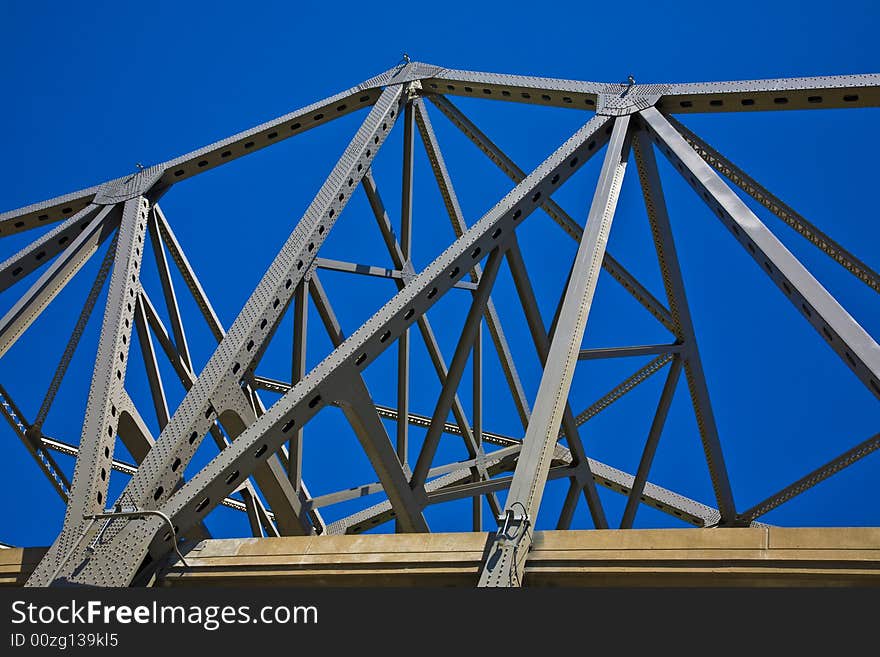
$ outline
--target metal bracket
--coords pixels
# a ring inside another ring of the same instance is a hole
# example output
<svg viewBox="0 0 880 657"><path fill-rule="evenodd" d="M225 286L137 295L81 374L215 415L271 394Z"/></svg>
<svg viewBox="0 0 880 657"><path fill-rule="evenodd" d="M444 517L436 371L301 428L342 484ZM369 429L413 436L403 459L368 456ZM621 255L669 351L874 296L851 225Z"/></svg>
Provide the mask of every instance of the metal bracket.
<svg viewBox="0 0 880 657"><path fill-rule="evenodd" d="M102 185L96 194L92 202L98 205L111 205L124 202L141 195L146 195L150 190L161 178L165 171L163 165L154 165L154 166L140 170L135 174L120 180L111 181Z"/></svg>
<svg viewBox="0 0 880 657"><path fill-rule="evenodd" d="M596 109L597 115L614 116L622 116L633 114L649 107L654 106L667 91L668 85L660 84L649 84L643 85L634 84L622 87L621 92L598 94Z"/></svg>

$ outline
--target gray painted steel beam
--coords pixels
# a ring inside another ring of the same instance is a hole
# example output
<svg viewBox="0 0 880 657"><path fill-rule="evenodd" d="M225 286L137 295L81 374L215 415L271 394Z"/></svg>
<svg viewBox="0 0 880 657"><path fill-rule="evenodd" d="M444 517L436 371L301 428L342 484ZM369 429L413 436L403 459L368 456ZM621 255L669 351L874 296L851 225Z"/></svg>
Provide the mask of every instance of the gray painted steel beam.
<svg viewBox="0 0 880 657"><path fill-rule="evenodd" d="M676 357L673 361L661 394L657 409L651 426L633 484L629 494L620 525L620 529L627 529L632 527L656 451L675 392L682 368L681 358Z"/></svg>
<svg viewBox="0 0 880 657"><path fill-rule="evenodd" d="M102 186L101 184L6 212L0 213L0 238L70 218L88 207ZM111 184L122 179L118 179L106 184Z"/></svg>
<svg viewBox="0 0 880 657"><path fill-rule="evenodd" d="M802 236L875 291L880 292L880 275L821 230L798 213L695 134L673 117L666 117L670 122L703 159Z"/></svg>
<svg viewBox="0 0 880 657"><path fill-rule="evenodd" d="M66 504L70 488L70 483L66 475L45 448L42 434L39 428L29 424L20 410L4 388L0 384L0 411L19 439L31 455L54 489Z"/></svg>
<svg viewBox="0 0 880 657"><path fill-rule="evenodd" d="M477 291L464 322L449 370L441 391L420 453L414 468L411 483L414 488L419 488L424 484L438 446L443 426L449 415L459 384L472 349L474 340L502 261L504 244L493 250L490 254Z"/></svg>
<svg viewBox="0 0 880 657"><path fill-rule="evenodd" d="M60 359L34 421L34 425L38 427L42 426L46 418L75 352L110 270L116 250L117 233L113 238L99 268L92 286L83 304L82 310L72 331L71 336Z"/></svg>
<svg viewBox="0 0 880 657"><path fill-rule="evenodd" d="M380 417L377 413L371 397L360 375L347 376L337 384L340 388L338 392L345 396L339 400L341 408L352 426L380 481L395 513L397 524L401 532L428 532L428 526L421 511L421 502L418 495L410 488L409 482Z"/></svg>
<svg viewBox="0 0 880 657"><path fill-rule="evenodd" d="M151 212L148 233L151 243L161 286L174 338L175 345L183 361L189 369L193 369L179 308L170 270L158 227L158 221L155 211Z"/></svg>
<svg viewBox="0 0 880 657"><path fill-rule="evenodd" d="M664 111L673 113L766 111L773 110L845 108L880 106L880 74L864 74L860 75L846 75L719 82L685 83L667 85L657 106Z"/></svg>
<svg viewBox="0 0 880 657"><path fill-rule="evenodd" d="M135 315L134 319L151 395L156 416L160 431L166 426L170 418L170 413L166 398L153 342L149 332L144 307L144 295L138 295Z"/></svg>
<svg viewBox="0 0 880 657"><path fill-rule="evenodd" d="M100 206L90 204L69 218L8 258L0 264L0 291L4 290L48 262L68 245L93 220L100 210Z"/></svg>
<svg viewBox="0 0 880 657"><path fill-rule="evenodd" d="M645 204L666 292L675 324L675 333L678 341L685 344L684 363L686 377L716 500L724 521L735 518L735 504L708 389L708 385L700 357L696 335L686 295L656 160L652 146L644 131L638 130L635 139L634 152Z"/></svg>
<svg viewBox="0 0 880 657"><path fill-rule="evenodd" d="M118 215L113 206L106 206L49 266L0 321L0 358L4 355L23 333L39 316L69 281L83 266L115 229L118 222Z"/></svg>
<svg viewBox="0 0 880 657"><path fill-rule="evenodd" d="M398 269L403 269L405 261L401 248L395 237L391 224L370 171L363 180L363 187L393 263ZM419 331L442 387L445 383L448 370L427 315L420 315L417 320ZM460 400L456 394L453 403L452 410L456 421L461 429L461 434L470 455L476 454L476 447L470 427ZM399 290L405 288L405 283L401 280L396 282Z"/></svg>
<svg viewBox="0 0 880 657"><path fill-rule="evenodd" d="M723 222L789 300L803 315L874 396L880 399L880 346L846 311L764 225L662 115L656 109L650 108L641 113L654 138L660 142L662 150L711 209Z"/></svg>
<svg viewBox="0 0 880 657"><path fill-rule="evenodd" d="M849 450L759 503L737 516L737 523L750 523L798 495L802 493L880 448L880 432Z"/></svg>
<svg viewBox="0 0 880 657"><path fill-rule="evenodd" d="M513 244L508 253L508 261L518 295L541 366L545 367L549 353L551 342L540 315L534 291L519 248L518 242L514 236ZM571 481L573 486L576 482L578 493L582 490L596 528L607 528L607 520L595 486L588 459L581 441L576 420L567 399L562 418L563 431L574 458L574 463L578 469L576 480ZM561 516L570 516L573 512L577 497L567 497Z"/></svg>
<svg viewBox="0 0 880 657"><path fill-rule="evenodd" d="M590 360L631 357L650 355L669 354L676 354L681 352L684 347L680 344L660 344L658 345L647 345L620 347L594 348L580 350L578 357L579 360Z"/></svg>
<svg viewBox="0 0 880 657"><path fill-rule="evenodd" d="M158 204L154 208L154 214L163 240L169 251L192 296L199 308L217 342L221 342L225 334L221 323L185 254Z"/></svg>
<svg viewBox="0 0 880 657"><path fill-rule="evenodd" d="M479 586L519 586L531 540L531 525L537 514L563 418L569 390L588 317L629 153L629 116L616 119L586 224L584 235L575 258L573 273L565 295L558 326L551 343L532 414L506 502L504 523L487 551L479 579Z"/></svg>
<svg viewBox="0 0 880 657"><path fill-rule="evenodd" d="M150 202L140 195L124 202L105 311L80 443L80 452L75 467L64 524L61 533L28 579L28 586L46 586L51 584L59 566L66 562L90 525L86 520L87 515L103 512L107 501L110 465L117 435L120 429L121 407L127 396L124 387L135 308L140 287L139 277ZM88 229L80 235L85 236L92 231ZM91 242L97 247L97 238ZM80 564L74 563L70 568L75 568ZM98 583L105 583L99 576ZM75 248L76 242L68 248Z"/></svg>
<svg viewBox="0 0 880 657"><path fill-rule="evenodd" d="M306 373L307 342L308 294L309 283L306 279L297 286L294 296L291 377L292 384L299 382ZM288 478L299 494L301 489L302 473L303 428L301 427L294 431L288 443Z"/></svg>

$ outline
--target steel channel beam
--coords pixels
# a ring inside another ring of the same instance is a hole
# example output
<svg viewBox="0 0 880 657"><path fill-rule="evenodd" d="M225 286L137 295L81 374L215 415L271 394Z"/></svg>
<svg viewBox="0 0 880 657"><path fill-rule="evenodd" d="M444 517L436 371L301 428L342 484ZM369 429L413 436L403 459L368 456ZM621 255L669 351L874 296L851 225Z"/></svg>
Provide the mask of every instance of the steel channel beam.
<svg viewBox="0 0 880 657"><path fill-rule="evenodd" d="M673 361L661 394L657 409L654 416L631 490L629 494L620 525L620 529L628 529L632 527L656 451L675 392L682 368L682 361L680 357L676 357Z"/></svg>
<svg viewBox="0 0 880 657"><path fill-rule="evenodd" d="M6 353L22 334L39 316L69 281L83 266L115 229L118 223L118 212L114 210L114 206L106 206L51 264L21 297L0 321L0 358Z"/></svg>
<svg viewBox="0 0 880 657"><path fill-rule="evenodd" d="M0 291L5 290L18 281L48 262L68 245L95 217L101 209L98 205L90 204L53 229L44 234L0 264Z"/></svg>
<svg viewBox="0 0 880 657"><path fill-rule="evenodd" d="M869 107L880 106L880 75L876 74L829 76L736 81L668 84L656 106L665 112L678 113L707 113L805 109Z"/></svg>
<svg viewBox="0 0 880 657"><path fill-rule="evenodd" d="M127 396L124 387L135 308L140 287L139 277L150 203L144 196L136 196L124 204L93 377L91 382L80 444L80 453L75 467L63 529L27 581L27 586L49 586L57 569L80 543L88 525L85 516L104 511L108 491L110 466L120 423L120 407ZM99 573L96 583L104 583Z"/></svg>
<svg viewBox="0 0 880 657"><path fill-rule="evenodd" d="M0 213L0 237L4 237L60 221L68 219L78 214L89 206L102 186L101 184L88 188L26 206L18 209ZM121 178L109 182L108 185L121 181Z"/></svg>
<svg viewBox="0 0 880 657"><path fill-rule="evenodd" d="M374 482L363 484L346 489L318 496L308 502L309 508L320 508L383 492L384 488L381 482ZM466 472L472 477L473 469L480 460L485 461L488 456L482 456L478 459L470 459L446 464L432 468L429 472L429 479L455 472ZM516 455L519 451L520 447L518 443L509 447L506 447L491 453L492 458L499 458Z"/></svg>
<svg viewBox="0 0 880 657"><path fill-rule="evenodd" d="M661 149L689 183L779 288L875 397L880 398L880 346L846 311L766 227L745 204L721 179L711 166L707 164L665 118L654 107L640 112L655 139L660 143Z"/></svg>
<svg viewBox="0 0 880 657"><path fill-rule="evenodd" d="M287 469L276 453L265 460L265 467L255 470L252 474L274 514L274 520L281 535L310 535L316 532L299 493L288 478ZM245 391L237 385L230 385L221 393L223 401L217 405L225 409L220 415L219 419L234 443L246 428L255 422L263 411L261 405L255 409Z"/></svg>
<svg viewBox="0 0 880 657"><path fill-rule="evenodd" d="M738 523L750 523L798 495L802 493L880 448L880 432L849 450L759 503L737 516Z"/></svg>
<svg viewBox="0 0 880 657"><path fill-rule="evenodd" d="M733 519L736 513L734 500L705 376L678 258L653 147L645 132L638 130L635 139L634 152L645 205L660 266L662 278L675 324L675 333L678 341L685 344L684 365L686 378L717 503L724 521Z"/></svg>
<svg viewBox="0 0 880 657"><path fill-rule="evenodd" d="M478 324L473 345L471 362L472 370L472 417L475 442L478 448L482 451L483 403L483 359L482 355L483 331L483 325L482 321ZM473 531L478 532L482 531L482 501L481 497L474 497L472 505L472 525ZM482 478L478 475L473 475L472 479L475 483Z"/></svg>
<svg viewBox="0 0 880 657"><path fill-rule="evenodd" d="M481 568L479 583L480 587L520 585L526 558L531 542L531 525L538 512L567 402L569 390L588 317L629 154L629 116L614 119L613 130L588 217L584 234L576 256L571 279L566 291L557 329L551 342L534 406L505 506L507 517L490 545Z"/></svg>
<svg viewBox="0 0 880 657"><path fill-rule="evenodd" d="M627 84L616 84L479 72L448 69L442 69L433 75L421 81L423 88L430 93L461 96L584 110L594 110L600 93L619 93L627 88Z"/></svg>
<svg viewBox="0 0 880 657"><path fill-rule="evenodd" d="M327 535L354 534L371 529L394 518L394 512L389 502L386 500L365 509L328 525ZM462 483L469 483L472 479L473 468L467 467L452 472L427 482L425 486L426 496L444 488ZM515 466L515 457L509 454L495 458L493 454L487 454L483 463L490 478L502 472L510 471ZM495 495L494 491L490 491L487 495Z"/></svg>
<svg viewBox="0 0 880 657"><path fill-rule="evenodd" d="M447 99L441 96L429 95L429 100L504 173L516 184L525 177L525 173L487 136L466 116ZM607 251L601 266L653 316L669 330L673 332L673 325L670 313L647 289ZM582 227L552 199L548 197L542 201L542 209L573 239L580 242L583 231Z"/></svg>
<svg viewBox="0 0 880 657"><path fill-rule="evenodd" d="M399 242L404 269L409 273L413 271L412 260L413 175L414 171L414 107L411 95L411 88L408 88L403 125L403 141L400 227L400 238ZM409 438L408 423L405 419L410 405L410 331L407 327L401 334L397 345L398 349L397 405L403 414L403 418L396 423L396 451L400 463L407 467L409 462ZM396 523L396 531L400 532L406 530L399 517Z"/></svg>
<svg viewBox="0 0 880 657"><path fill-rule="evenodd" d="M351 389L347 396L353 399L343 403L342 408L372 461L383 488L390 499L395 496L395 509L401 509L404 516L397 515L398 531L427 531L427 526L421 513L422 499L423 494L421 490L413 492L407 477L403 471L404 465L398 454L396 463L388 452L382 435L388 440L380 415L366 387L362 376L359 372L352 375L345 385ZM334 311L318 277L313 275L310 288L316 309L335 347L340 347L345 339ZM401 476L405 490L400 489Z"/></svg>
<svg viewBox="0 0 880 657"><path fill-rule="evenodd" d="M135 477L130 481L122 495L143 505L160 506L170 493L177 476L171 465L185 468L219 410L214 407L214 398L218 392L251 375L253 365L267 338L275 329L294 291L333 225L388 134L401 107L402 88L396 85L385 89L311 204L273 262L193 386L186 395ZM90 581L101 572L108 572L106 582L119 585L130 583L146 552L150 520L130 520L122 522L101 522L105 528L106 548L93 554L76 576L78 581ZM65 568L78 567L65 564Z"/></svg>
<svg viewBox="0 0 880 657"><path fill-rule="evenodd" d="M613 403L618 400L637 386L659 371L674 358L672 354L663 354L654 359L618 385L584 410L575 417L575 425L581 426Z"/></svg>
<svg viewBox="0 0 880 657"><path fill-rule="evenodd" d="M864 283L877 292L880 292L880 275L867 265L769 191L754 179L673 117L667 116L669 121L699 155L709 164L766 208L790 227Z"/></svg>

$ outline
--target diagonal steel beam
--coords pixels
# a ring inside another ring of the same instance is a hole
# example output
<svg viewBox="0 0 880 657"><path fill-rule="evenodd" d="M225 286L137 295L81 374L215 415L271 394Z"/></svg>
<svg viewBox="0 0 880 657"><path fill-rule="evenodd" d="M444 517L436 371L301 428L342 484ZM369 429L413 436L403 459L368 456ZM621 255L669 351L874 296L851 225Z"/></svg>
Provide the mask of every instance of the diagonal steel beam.
<svg viewBox="0 0 880 657"><path fill-rule="evenodd" d="M683 349L683 345L676 343L672 344L644 345L637 346L596 348L579 350L578 360L592 360L614 358L620 358L651 355L668 354L666 353L675 354L680 353Z"/></svg>
<svg viewBox="0 0 880 657"><path fill-rule="evenodd" d="M531 544L531 526L539 508L560 429L577 358L587 321L629 153L629 116L614 119L613 130L587 220L583 238L577 252L572 276L566 292L557 328L550 346L532 414L507 498L503 525L489 545L480 573L479 587L519 585L525 566L525 559Z"/></svg>
<svg viewBox="0 0 880 657"><path fill-rule="evenodd" d="M428 532L428 526L421 511L421 502L417 493L411 489L404 470L381 420L375 409L372 399L359 373L352 372L348 377L340 377L339 388L333 392L339 396L340 405L370 461L394 510L399 530L405 532Z"/></svg>
<svg viewBox="0 0 880 657"><path fill-rule="evenodd" d="M34 421L34 425L38 427L42 426L46 418L75 352L110 270L116 250L116 244L118 232L113 237L88 294L76 323L72 331L71 336L60 359Z"/></svg>
<svg viewBox="0 0 880 657"><path fill-rule="evenodd" d="M157 203L154 207L154 214L159 231L172 259L175 263L185 282L193 298L200 310L217 342L221 342L225 335L225 331L210 301L176 237L161 208Z"/></svg>
<svg viewBox="0 0 880 657"><path fill-rule="evenodd" d="M6 314L0 321L0 357L6 353L22 334L39 316L69 281L82 267L116 228L119 215L114 206L106 206L51 264Z"/></svg>
<svg viewBox="0 0 880 657"><path fill-rule="evenodd" d="M101 206L90 204L79 212L0 263L0 291L4 290L48 262L68 245L81 231L85 229L100 211Z"/></svg>
<svg viewBox="0 0 880 657"><path fill-rule="evenodd" d="M277 515L281 531L285 533L301 533L303 525L301 517L292 504L287 482L279 481L288 477L282 471L278 458L273 457L254 472L254 478L271 505L275 505L273 516ZM189 391L196 382L196 376L186 365L181 358L147 294L142 291L141 302L146 322L156 336L161 346L185 390ZM224 426L229 434L234 437L238 435L245 425L242 415L246 418L251 417L255 411L251 404L243 402L240 395L235 393L229 401L234 404L234 412L225 416L226 420ZM228 443L215 424L211 423L209 431L218 449L225 449ZM245 487L252 487L250 480L245 480ZM181 469L178 463L177 470ZM304 496L307 492L303 489Z"/></svg>
<svg viewBox="0 0 880 657"><path fill-rule="evenodd" d="M474 297L464 323L447 376L442 388L420 453L413 471L411 482L412 488L417 489L423 486L437 449L443 428L450 411L477 333L477 328L480 323L503 258L504 244L493 250L490 254L477 291Z"/></svg>
<svg viewBox="0 0 880 657"><path fill-rule="evenodd" d="M735 517L735 506L705 375L679 264L659 173L652 145L644 131L640 130L636 134L634 151L647 214L651 228L665 289L675 323L675 334L679 341L685 345L684 360L685 372L698 427L718 506L724 521Z"/></svg>
<svg viewBox="0 0 880 657"><path fill-rule="evenodd" d="M153 342L149 332L144 306L144 295L138 295L136 311L134 319L151 395L160 431L166 426L170 418L170 414L166 398Z"/></svg>
<svg viewBox="0 0 880 657"><path fill-rule="evenodd" d="M110 465L120 422L120 408L126 397L124 386L136 299L140 288L139 275L150 201L137 195L124 204L93 378L91 383L80 445L80 453L75 467L64 525L60 534L27 581L29 586L46 586L51 584L56 570L74 547L80 544L87 527L86 515L103 512L108 490ZM81 236L88 235L89 228Z"/></svg>
<svg viewBox="0 0 880 657"><path fill-rule="evenodd" d="M572 481L572 487L576 493L568 496L561 515L571 517L578 498L577 494L582 491L590 511L595 527L602 529L607 528L607 520L595 486L588 459L581 441L576 420L569 404L566 399L562 417L562 428L574 458L577 476ZM522 257L515 235L507 256L509 265L517 292L541 366L545 367L550 350L551 340L543 324L532 285Z"/></svg>
<svg viewBox="0 0 880 657"><path fill-rule="evenodd" d="M714 170L698 155L660 112L652 107L641 112L653 138L659 142L662 150L714 213L718 215L733 234L777 286L874 396L880 399L880 346L764 225L735 193L725 184Z"/></svg>
<svg viewBox="0 0 880 657"><path fill-rule="evenodd" d="M662 391L633 484L629 494L620 525L621 529L631 528L633 524L644 490L647 480L672 401L682 368L682 360L677 356L673 361Z"/></svg>
<svg viewBox="0 0 880 657"><path fill-rule="evenodd" d="M169 317L176 347L184 363L192 370L192 366L187 342L169 266L158 228L158 220L154 209L151 213L148 231L159 276L160 283Z"/></svg>
<svg viewBox="0 0 880 657"><path fill-rule="evenodd" d="M820 467L805 476L738 515L737 523L750 523L798 495L802 493L880 448L880 432Z"/></svg>
<svg viewBox="0 0 880 657"><path fill-rule="evenodd" d="M880 275L870 267L769 191L754 179L673 117L667 116L669 121L691 146L704 160L802 236L875 291L880 292Z"/></svg>
<svg viewBox="0 0 880 657"><path fill-rule="evenodd" d="M500 148L451 102L442 96L428 95L429 99L465 136L515 183L519 183L525 177L525 173ZM602 263L603 268L654 317L672 332L672 319L668 310L628 271L607 250ZM573 239L580 242L583 232L582 227L551 198L547 197L542 202L541 208Z"/></svg>
<svg viewBox="0 0 880 657"><path fill-rule="evenodd" d="M0 237L4 237L45 225L68 219L78 214L89 206L97 193L101 190L102 184L91 187L33 204L18 209L0 213ZM106 184L111 185L123 179L119 178Z"/></svg>
<svg viewBox="0 0 880 657"><path fill-rule="evenodd" d="M70 487L70 483L66 475L45 447L41 430L28 423L23 414L4 388L0 384L0 411L19 439L33 458L52 486L61 498L67 504Z"/></svg>

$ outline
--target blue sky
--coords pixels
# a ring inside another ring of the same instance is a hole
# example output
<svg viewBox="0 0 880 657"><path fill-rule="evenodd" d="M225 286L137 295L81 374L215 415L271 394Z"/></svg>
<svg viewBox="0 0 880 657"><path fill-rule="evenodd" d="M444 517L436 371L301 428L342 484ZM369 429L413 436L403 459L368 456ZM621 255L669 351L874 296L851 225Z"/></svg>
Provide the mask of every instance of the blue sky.
<svg viewBox="0 0 880 657"><path fill-rule="evenodd" d="M0 118L7 128L0 158L0 209L5 211L132 172L136 162L158 163L347 88L396 64L404 51L417 60L454 68L601 81L674 82L866 73L880 70L876 38L880 12L873 3L688 3L587 4L437 3L295 5L288 3L74 3L6 1L0 4L0 86L5 92ZM661 173L737 507L741 511L877 431L879 406L664 160ZM360 112L180 184L162 199L163 208L225 325L232 321L365 115ZM877 109L684 116L684 123L877 270L880 224L864 193L873 189ZM32 420L96 270L102 250L0 363L0 381ZM526 170L535 166L590 117L587 113L467 99L452 99ZM5 428L0 474L12 495L0 515L0 541L22 545L48 544L60 528L64 508L12 433ZM789 525L878 525L880 513L867 494L880 466L876 453L765 517L767 522ZM630 472L635 471L665 374L661 373L582 428L589 455ZM326 493L376 479L355 440L331 408L306 428L305 475L312 493ZM652 469L651 480L708 504L714 503L683 378ZM512 186L438 111L431 115L468 223L473 223ZM549 322L576 247L547 216L537 212L518 231L545 320ZM589 347L662 342L668 333L603 274L584 341ZM880 336L877 295L753 203L756 213L873 336ZM633 165L628 172L608 248L658 296L663 292ZM414 263L425 267L453 238L423 151L416 150ZM321 256L390 267L363 195L356 195L325 244ZM77 443L99 328L93 317L46 427L49 434ZM394 293L390 282L327 272L323 279L345 330L350 333ZM530 400L535 398L540 372L505 266L494 294ZM576 413L646 362L643 358L579 364L571 399ZM486 338L486 429L517 436L522 433ZM384 146L373 169L394 222L399 212L400 127ZM468 294L455 291L429 314L448 362L467 309ZM583 223L599 168L598 158L573 177L556 200ZM413 348L413 409L430 416L439 386L419 343ZM394 405L394 348L368 369L367 380L377 402ZM210 337L177 279L195 363L203 366L211 352ZM430 508L427 518L435 530L467 530L469 501ZM289 341L278 339L268 351L259 372L284 379L289 370ZM127 386L156 430L142 369L133 357ZM208 522L215 535L241 535L247 530L241 514L221 509ZM310 323L309 365L316 365L331 349L314 315ZM549 485L538 527L554 525L565 485ZM672 519L643 507L635 526L677 526ZM445 437L436 463L461 458L464 450L453 437ZM618 522L625 498L602 492L610 522ZM37 234L0 239L0 256L5 258ZM0 309L9 309L26 283L0 294ZM374 500L367 499L325 513L331 521ZM173 404L183 395L165 366L166 389ZM154 268L148 266L144 284L159 298ZM581 503L574 527L592 526ZM469 371L459 392L469 408ZM110 487L118 492L126 477L115 474ZM207 442L196 463L212 456ZM277 335L291 335L288 317Z"/></svg>

